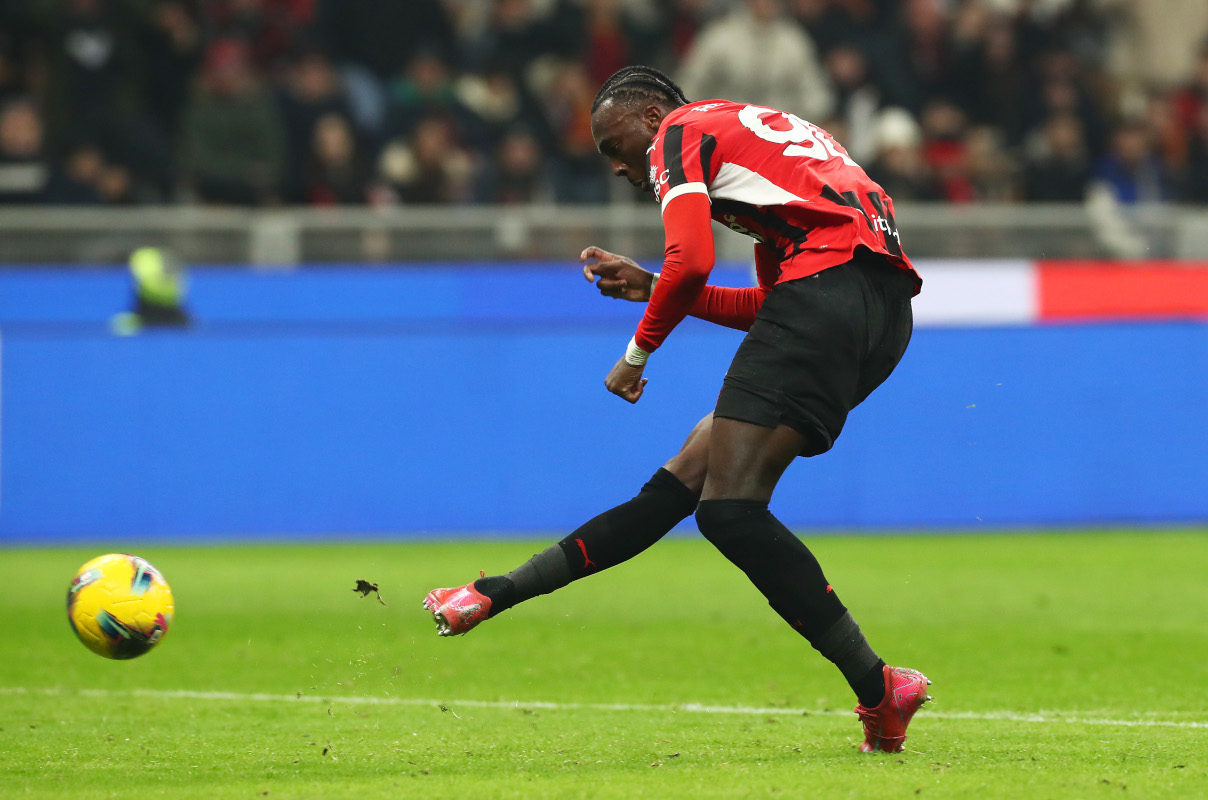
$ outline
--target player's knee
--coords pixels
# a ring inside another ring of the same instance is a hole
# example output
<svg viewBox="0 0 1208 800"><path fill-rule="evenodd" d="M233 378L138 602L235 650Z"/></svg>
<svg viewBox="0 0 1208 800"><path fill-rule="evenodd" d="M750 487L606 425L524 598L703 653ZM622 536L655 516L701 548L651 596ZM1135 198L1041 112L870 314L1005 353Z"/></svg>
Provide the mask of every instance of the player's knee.
<svg viewBox="0 0 1208 800"><path fill-rule="evenodd" d="M701 420L689 435L679 453L665 464L664 468L673 474L686 486L699 495L703 489L708 472L709 442L712 419L712 413Z"/></svg>
<svg viewBox="0 0 1208 800"><path fill-rule="evenodd" d="M722 551L731 542L742 537L746 522L754 515L767 514L767 503L759 500L744 500L725 499L721 500L704 500L698 503L695 517L698 528L704 537Z"/></svg>

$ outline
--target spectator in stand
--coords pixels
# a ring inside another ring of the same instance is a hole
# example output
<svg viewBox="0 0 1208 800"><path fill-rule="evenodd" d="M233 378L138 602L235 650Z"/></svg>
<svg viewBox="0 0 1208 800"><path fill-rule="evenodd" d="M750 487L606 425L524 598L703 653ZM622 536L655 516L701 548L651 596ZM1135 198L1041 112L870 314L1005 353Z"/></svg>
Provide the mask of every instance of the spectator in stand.
<svg viewBox="0 0 1208 800"><path fill-rule="evenodd" d="M1006 150L1001 129L986 125L976 125L967 130L965 138L963 171L971 188L971 196L974 201L1000 203L1012 202L1017 199L1016 174L1013 163Z"/></svg>
<svg viewBox="0 0 1208 800"><path fill-rule="evenodd" d="M881 105L881 94L869 75L867 60L862 51L852 44L841 44L830 48L825 57L828 77L835 91L836 103L832 120L823 126L837 138L856 162L862 164L872 160L876 154L875 125Z"/></svg>
<svg viewBox="0 0 1208 800"><path fill-rule="evenodd" d="M656 46L650 57L651 64L668 72L675 71L687 56L694 44L710 12L711 0L670 0L664 4L661 46Z"/></svg>
<svg viewBox="0 0 1208 800"><path fill-rule="evenodd" d="M47 113L53 141L59 142L70 136L99 137L117 113L129 113L137 99L136 82L132 61L133 18L124 5L112 0L66 0L61 14L55 16L48 42L49 81Z"/></svg>
<svg viewBox="0 0 1208 800"><path fill-rule="evenodd" d="M1084 67L1072 53L1066 50L1051 48L1041 53L1036 61L1039 78L1039 85L1032 94L1032 107L1029 114L1032 128L1054 115L1072 114L1078 117L1090 152L1096 156L1103 153L1108 145L1110 127L1092 89Z"/></svg>
<svg viewBox="0 0 1208 800"><path fill-rule="evenodd" d="M899 105L918 115L929 99L948 91L950 46L947 26L940 0L904 0L891 12L897 18L889 20L876 44L865 51L872 64L872 73L877 76L887 104Z"/></svg>
<svg viewBox="0 0 1208 800"><path fill-rule="evenodd" d="M443 0L317 0L313 30L321 38L326 50L343 74L359 127L377 135L384 118L387 97L386 87L413 59L420 49L436 52L442 60L451 58L455 52L455 30Z"/></svg>
<svg viewBox="0 0 1208 800"><path fill-rule="evenodd" d="M27 70L33 27L23 2L16 0L0 0L0 107L15 99L24 96L29 89L27 85Z"/></svg>
<svg viewBox="0 0 1208 800"><path fill-rule="evenodd" d="M462 62L472 71L487 69L488 65L506 71L518 83L522 82L528 67L535 58L549 50L551 43L530 0L496 0L492 3L484 4L471 0L462 16L464 21L461 30L459 50Z"/></svg>
<svg viewBox="0 0 1208 800"><path fill-rule="evenodd" d="M1031 76L1021 53L1014 21L1004 13L994 14L983 4L972 3L964 5L958 14L954 35L950 85L954 97L974 122L996 126L1005 136L1006 142L1013 146L1020 144L1027 128L1026 108L1031 88Z"/></svg>
<svg viewBox="0 0 1208 800"><path fill-rule="evenodd" d="M200 0L209 29L209 38L237 38L249 44L254 64L261 70L272 70L285 60L299 33L313 21L314 0Z"/></svg>
<svg viewBox="0 0 1208 800"><path fill-rule="evenodd" d="M496 156L489 170L484 173L477 199L481 202L508 205L548 202L553 199L553 189L549 182L542 145L534 135L524 128L516 128L507 132L497 148Z"/></svg>
<svg viewBox="0 0 1208 800"><path fill-rule="evenodd" d="M877 0L790 0L789 9L791 16L804 27L809 36L823 55L836 45L853 45L859 47L862 52L875 51L879 45L880 11Z"/></svg>
<svg viewBox="0 0 1208 800"><path fill-rule="evenodd" d="M1208 105L1208 41L1200 47L1195 67L1188 81L1182 84L1174 93L1172 100L1178 121L1185 133L1192 135L1198 131L1203 108Z"/></svg>
<svg viewBox="0 0 1208 800"><path fill-rule="evenodd" d="M141 195L143 188L139 185L131 171L122 164L111 161L97 145L85 142L69 148L61 170L56 168L44 202L67 205L129 205L146 202L147 198Z"/></svg>
<svg viewBox="0 0 1208 800"><path fill-rule="evenodd" d="M1034 140L1028 143L1023 180L1023 199L1038 202L1082 202L1090 177L1090 159L1080 120L1071 113L1058 113L1046 120Z"/></svg>
<svg viewBox="0 0 1208 800"><path fill-rule="evenodd" d="M44 141L44 128L40 112L31 100L19 98L0 108L0 205L22 205L43 203L47 198L54 175L54 168L46 152Z"/></svg>
<svg viewBox="0 0 1208 800"><path fill-rule="evenodd" d="M941 190L941 199L953 203L967 203L975 199L975 190L966 171L967 161L967 139L968 128L966 115L957 105L945 98L936 98L926 104L922 114L923 150L927 165L936 177Z"/></svg>
<svg viewBox="0 0 1208 800"><path fill-rule="evenodd" d="M288 169L291 174L299 174L313 151L316 127L320 119L334 114L348 120L353 119L353 110L345 92L340 76L322 50L311 47L302 47L292 58L276 96L289 150Z"/></svg>
<svg viewBox="0 0 1208 800"><path fill-rule="evenodd" d="M633 63L650 63L660 48L660 16L648 0L555 0L551 13L538 24L543 45L536 55L553 55L565 60L578 60L584 65L590 81L596 86L608 78L615 70Z"/></svg>
<svg viewBox="0 0 1208 800"><path fill-rule="evenodd" d="M1145 99L1144 120L1156 153L1174 180L1182 173L1187 163L1189 131L1182 125L1171 92L1162 90L1150 91Z"/></svg>
<svg viewBox="0 0 1208 800"><path fill-rule="evenodd" d="M165 136L174 139L178 134L180 116L187 98L193 76L201 62L204 44L200 25L189 5L183 0L158 0L151 9L138 37L138 42L142 56L142 83L144 105Z"/></svg>
<svg viewBox="0 0 1208 800"><path fill-rule="evenodd" d="M783 109L806 119L825 120L833 107L832 94L814 44L805 32L783 13L781 0L747 0L727 15L707 25L700 34L679 70L679 82L688 97L699 99L722 98Z"/></svg>
<svg viewBox="0 0 1208 800"><path fill-rule="evenodd" d="M389 86L384 131L385 138L409 137L422 120L433 117L445 117L460 125L465 115L457 95L457 89L450 66L438 52L431 50L420 50L408 64L406 70L393 80Z"/></svg>
<svg viewBox="0 0 1208 800"><path fill-rule="evenodd" d="M599 85L618 69L633 63L633 30L621 0L583 0L576 2L560 1L548 24L550 42L556 43L556 53L565 58L577 58L581 60L593 85Z"/></svg>
<svg viewBox="0 0 1208 800"><path fill-rule="evenodd" d="M53 186L44 198L47 203L82 206L102 204L103 199L98 187L106 167L102 152L95 144L85 143L69 149L63 161L63 168L61 178L52 182Z"/></svg>
<svg viewBox="0 0 1208 800"><path fill-rule="evenodd" d="M140 189L131 170L121 164L104 162L99 173L96 178L96 189L103 202L108 205L133 205L146 203L146 199L140 196Z"/></svg>
<svg viewBox="0 0 1208 800"><path fill-rule="evenodd" d="M99 145L113 166L125 169L134 195L146 200L162 201L170 192L173 181L174 152L166 130L140 108L145 95L139 81L137 40L144 21L125 0L62 0L61 13L46 18L42 44L46 66L46 82L39 96L46 125L46 146L55 154L82 140Z"/></svg>
<svg viewBox="0 0 1208 800"><path fill-rule="evenodd" d="M1127 120L1119 125L1112 134L1110 151L1094 165L1086 196L1086 205L1096 239L1101 247L1110 255L1117 258L1142 258L1152 250L1153 242L1144 226L1137 224L1136 208L1173 199L1173 184L1154 148L1150 132L1143 121Z"/></svg>
<svg viewBox="0 0 1208 800"><path fill-rule="evenodd" d="M421 47L438 52L444 58L450 58L454 51L454 28L443 1L434 0L317 0L315 30L325 37L328 50L338 62L354 64L367 69L381 82L389 81L410 61Z"/></svg>
<svg viewBox="0 0 1208 800"><path fill-rule="evenodd" d="M457 80L455 88L457 101L464 111L463 138L466 144L484 153L494 152L509 133L518 128L533 130L541 126L540 112L503 64L490 65L481 73L465 74ZM549 141L548 131L539 139L543 142Z"/></svg>
<svg viewBox="0 0 1208 800"><path fill-rule="evenodd" d="M1196 47L1208 34L1208 4L1203 0L1082 0L1080 4L1092 7L1106 29L1108 40L1106 51L1107 63L1126 91L1135 86L1168 88L1183 80L1193 68Z"/></svg>
<svg viewBox="0 0 1208 800"><path fill-rule="evenodd" d="M554 141L553 158L550 167L556 201L570 203L603 203L609 199L608 174L605 162L600 158L590 128L591 106L595 96L595 88L588 78L584 66L576 61L549 62L547 74L537 80L539 89L534 92L541 99L543 115Z"/></svg>
<svg viewBox="0 0 1208 800"><path fill-rule="evenodd" d="M430 117L420 121L409 138L395 140L386 146L379 161L378 171L392 193L393 200L407 204L449 204L466 202L472 198L472 191L475 180L475 166L472 156L455 141L452 123L440 117Z"/></svg>
<svg viewBox="0 0 1208 800"><path fill-rule="evenodd" d="M1171 177L1156 151L1150 130L1142 121L1130 120L1119 125L1113 133L1110 151L1093 166L1092 181L1096 186L1109 192L1117 203L1124 206L1169 201L1174 195Z"/></svg>
<svg viewBox="0 0 1208 800"><path fill-rule="evenodd" d="M1183 185L1184 189L1182 199L1190 203L1208 204L1208 104L1202 104L1198 110L1188 139L1188 158Z"/></svg>
<svg viewBox="0 0 1208 800"><path fill-rule="evenodd" d="M923 151L921 130L911 113L899 107L891 107L882 111L876 120L874 133L876 154L867 169L867 174L891 196L900 200L930 202L943 200L943 192L930 169Z"/></svg>
<svg viewBox="0 0 1208 800"><path fill-rule="evenodd" d="M349 118L336 113L327 113L318 120L313 129L313 145L302 169L303 194L298 201L316 206L363 204L368 201L373 174L370 165L358 148L356 136Z"/></svg>
<svg viewBox="0 0 1208 800"><path fill-rule="evenodd" d="M286 141L276 104L253 69L248 47L240 41L227 39L214 42L207 51L197 91L184 112L182 130L186 177L193 191L203 202L240 205L263 205L278 202L282 175L286 162Z"/></svg>

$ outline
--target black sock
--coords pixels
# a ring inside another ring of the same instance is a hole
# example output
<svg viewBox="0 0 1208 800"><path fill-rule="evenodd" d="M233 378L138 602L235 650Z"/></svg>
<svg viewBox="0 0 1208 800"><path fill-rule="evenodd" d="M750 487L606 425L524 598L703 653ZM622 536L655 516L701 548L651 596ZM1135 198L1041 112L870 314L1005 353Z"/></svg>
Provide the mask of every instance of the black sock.
<svg viewBox="0 0 1208 800"><path fill-rule="evenodd" d="M696 517L701 533L732 562L741 569L768 600L773 609L825 656L839 667L862 703L875 699L869 707L877 706L884 691L872 688L870 674L884 665L868 645L858 627L826 579L816 559L806 546L770 513L765 502L750 500L707 500L699 502Z"/></svg>
<svg viewBox="0 0 1208 800"><path fill-rule="evenodd" d="M532 597L551 592L587 575L620 564L647 549L694 511L698 496L670 472L661 467L634 498L593 518L555 545L538 554L507 575L480 579L474 587L492 600L490 617Z"/></svg>
<svg viewBox="0 0 1208 800"><path fill-rule="evenodd" d="M849 683L856 694L860 704L869 709L873 709L881 703L886 693L883 669L885 665L884 661L878 658L877 662L864 675Z"/></svg>
<svg viewBox="0 0 1208 800"><path fill-rule="evenodd" d="M503 575L480 578L474 582L474 589L487 597L491 600L491 607L488 614L488 618L515 604L515 586L512 580Z"/></svg>
<svg viewBox="0 0 1208 800"><path fill-rule="evenodd" d="M660 468L642 488L641 492L630 500L597 516L560 541L558 545L564 552L574 580L619 564L637 555L654 544L679 523L694 512L699 497L668 470Z"/></svg>
<svg viewBox="0 0 1208 800"><path fill-rule="evenodd" d="M870 647L859 626L849 613L845 612L834 624L811 643L821 654L837 666L856 694L861 704L868 708L872 708L879 704L884 694L884 683L882 669L885 664Z"/></svg>

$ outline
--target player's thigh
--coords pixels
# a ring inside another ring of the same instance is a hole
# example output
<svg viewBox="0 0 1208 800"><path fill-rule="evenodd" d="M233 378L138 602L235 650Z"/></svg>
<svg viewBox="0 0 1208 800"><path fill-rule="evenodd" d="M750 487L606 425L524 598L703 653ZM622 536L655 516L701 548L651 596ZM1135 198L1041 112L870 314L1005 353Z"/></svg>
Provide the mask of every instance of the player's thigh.
<svg viewBox="0 0 1208 800"><path fill-rule="evenodd" d="M735 419L718 417L713 420L709 445L708 469L701 499L710 500L719 499L770 500L776 485L786 469L800 453L806 441L806 436L791 426L782 424L770 427Z"/></svg>
<svg viewBox="0 0 1208 800"><path fill-rule="evenodd" d="M698 422L687 438L678 454L663 466L692 491L698 494L702 491L707 473L713 415L711 412Z"/></svg>
<svg viewBox="0 0 1208 800"><path fill-rule="evenodd" d="M811 456L828 450L841 431L854 401L865 339L863 287L851 266L831 268L817 275L779 284L771 290L752 326L735 355L724 380L714 415L770 428L786 425L799 431L805 440L800 455Z"/></svg>

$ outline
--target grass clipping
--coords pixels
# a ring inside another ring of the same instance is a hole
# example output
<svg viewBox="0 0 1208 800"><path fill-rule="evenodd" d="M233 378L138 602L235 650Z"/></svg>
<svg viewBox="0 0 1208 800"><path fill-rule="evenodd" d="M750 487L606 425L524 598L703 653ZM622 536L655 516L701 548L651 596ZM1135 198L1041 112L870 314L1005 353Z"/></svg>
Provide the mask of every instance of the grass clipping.
<svg viewBox="0 0 1208 800"><path fill-rule="evenodd" d="M355 588L352 590L359 593L364 597L368 596L371 592L375 594L380 604L387 605L382 598L377 584L361 579L357 579Z"/></svg>

